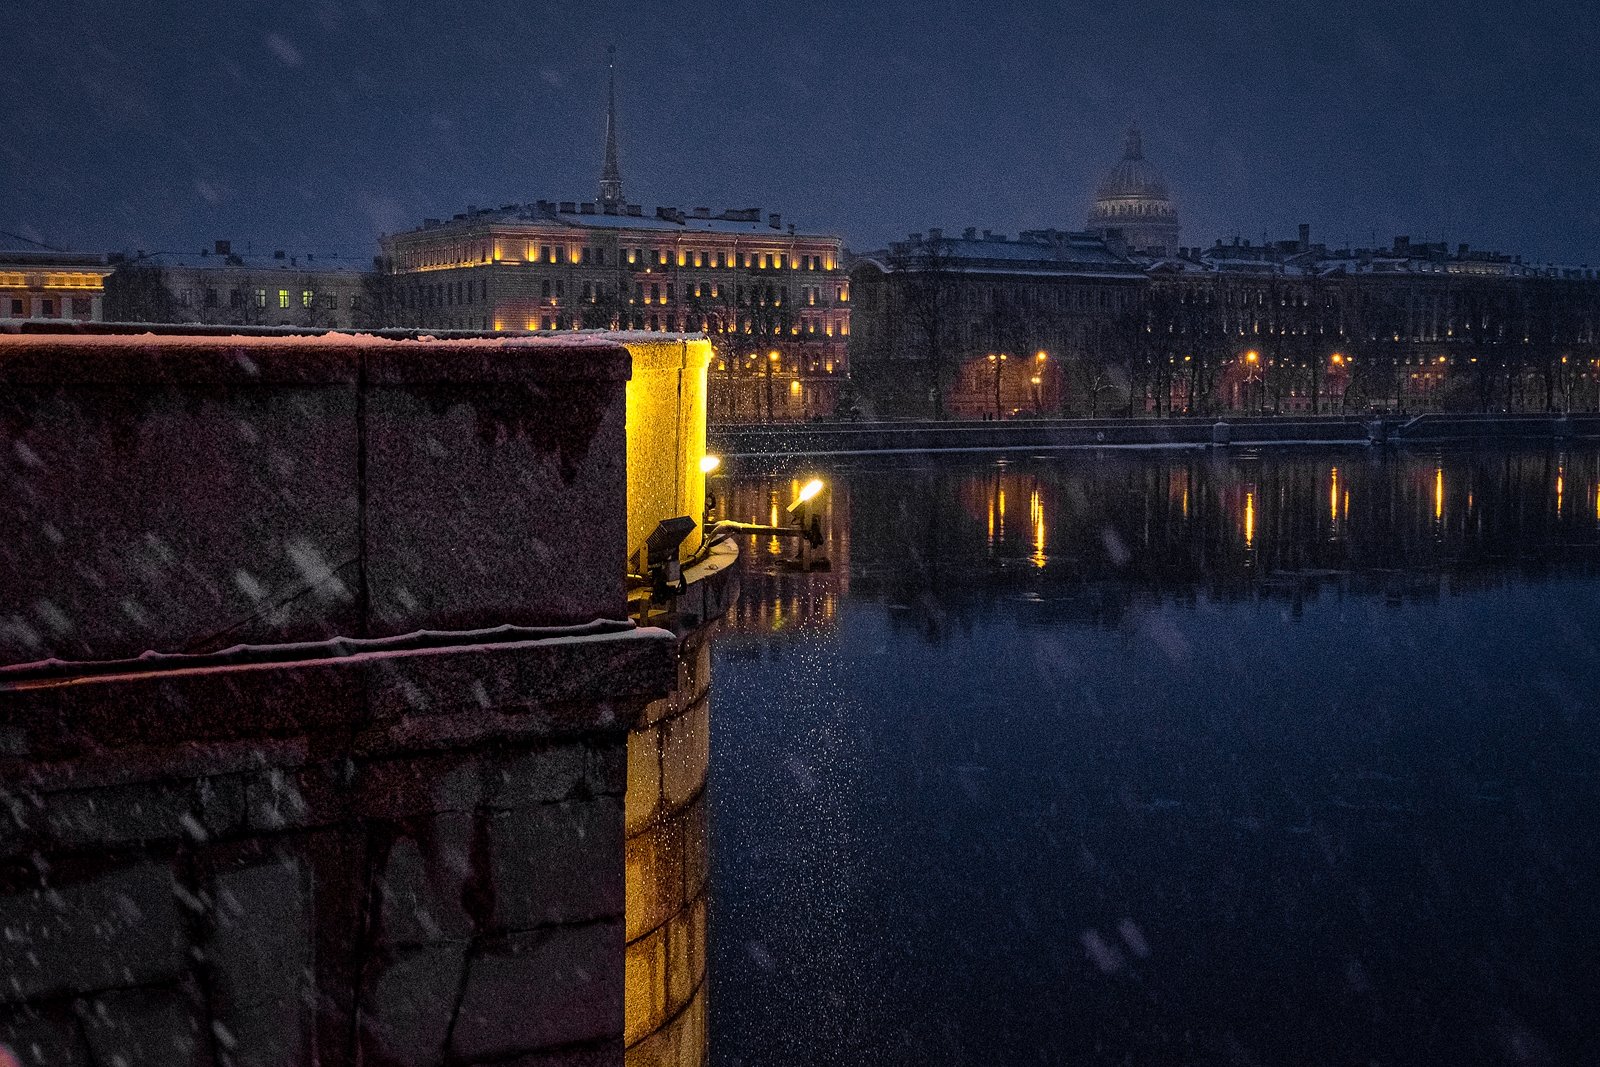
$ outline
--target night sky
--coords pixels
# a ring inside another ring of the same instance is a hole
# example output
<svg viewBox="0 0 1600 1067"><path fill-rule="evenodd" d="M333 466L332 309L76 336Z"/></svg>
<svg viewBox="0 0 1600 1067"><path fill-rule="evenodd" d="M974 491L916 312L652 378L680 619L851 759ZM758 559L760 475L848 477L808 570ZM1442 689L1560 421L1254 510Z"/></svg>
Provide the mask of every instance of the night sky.
<svg viewBox="0 0 1600 1067"><path fill-rule="evenodd" d="M618 46L621 153L626 195L647 206L760 206L810 229L838 232L858 251L918 229L1080 227L1098 177L1116 160L1130 119L1143 126L1146 152L1172 183L1189 245L1230 237L1290 237L1301 220L1331 244L1443 239L1569 263L1600 264L1600 96L1593 71L1600 48L1600 7L1589 2L1404 4L1389 0L1216 3L736 2L667 3L290 0L274 4L0 0L0 229L77 249L194 250L222 236L242 246L367 255L377 236L465 208L539 199L593 199L600 161L606 44Z"/></svg>

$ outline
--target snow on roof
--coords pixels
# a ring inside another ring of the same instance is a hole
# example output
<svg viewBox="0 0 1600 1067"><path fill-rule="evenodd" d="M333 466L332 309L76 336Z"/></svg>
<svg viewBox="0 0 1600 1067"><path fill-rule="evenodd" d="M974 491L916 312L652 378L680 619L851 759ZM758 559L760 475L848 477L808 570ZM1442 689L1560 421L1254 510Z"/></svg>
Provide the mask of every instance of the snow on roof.
<svg viewBox="0 0 1600 1067"><path fill-rule="evenodd" d="M0 231L0 257L14 262L43 263L54 263L77 266L97 265L105 263L105 257L102 253L76 252L59 249L17 234Z"/></svg>
<svg viewBox="0 0 1600 1067"><path fill-rule="evenodd" d="M777 227L764 220L759 209L728 210L720 216L700 216L677 209L667 209L667 216L577 210L578 203L564 202L560 205L542 202L538 204L511 205L498 209L484 209L420 227L392 236L410 236L432 231L466 228L484 224L542 226L558 225L580 229L621 231L625 230L683 234L694 233L741 235L778 240L796 239L837 240L838 236ZM730 215L750 215L755 217L730 219ZM575 210L562 210L568 204Z"/></svg>
<svg viewBox="0 0 1600 1067"><path fill-rule="evenodd" d="M942 254L949 256L951 270L969 274L1000 274L1040 276L1137 277L1142 275L1142 264L1109 250L1099 238L1088 235L1060 234L1057 239L982 237L941 237ZM897 257L903 250L912 257L911 269L916 269L917 246L913 244L875 253L861 258L887 272L894 270Z"/></svg>
<svg viewBox="0 0 1600 1067"><path fill-rule="evenodd" d="M128 257L124 262L130 264L182 269L202 268L220 270L228 269L261 272L277 271L300 273L367 273L374 270L371 257L351 257L335 254L287 254L280 258L274 254L197 252L193 253L166 251Z"/></svg>
<svg viewBox="0 0 1600 1067"><path fill-rule="evenodd" d="M665 232L698 232L722 234L739 234L779 239L794 237L829 239L827 235L800 232L790 233L786 230L773 227L761 221L734 220L685 216L681 220L656 217L558 212L553 215L556 221L581 228L622 230L629 229Z"/></svg>

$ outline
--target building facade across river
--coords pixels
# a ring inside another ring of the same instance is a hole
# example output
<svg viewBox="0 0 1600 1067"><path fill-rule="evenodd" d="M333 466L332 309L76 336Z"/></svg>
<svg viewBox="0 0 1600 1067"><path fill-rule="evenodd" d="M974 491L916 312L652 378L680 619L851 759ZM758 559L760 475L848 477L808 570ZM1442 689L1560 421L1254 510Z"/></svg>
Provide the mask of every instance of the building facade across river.
<svg viewBox="0 0 1600 1067"><path fill-rule="evenodd" d="M799 418L831 413L847 371L846 348L850 330L849 286L839 237L801 231L756 208L724 210L659 208L648 216L638 204L597 202L541 202L490 209L471 208L448 221L428 220L420 228L382 237L380 265L386 284L386 319L391 325L441 330L558 331L590 328L707 333L717 350L712 370L714 409L719 420Z"/></svg>

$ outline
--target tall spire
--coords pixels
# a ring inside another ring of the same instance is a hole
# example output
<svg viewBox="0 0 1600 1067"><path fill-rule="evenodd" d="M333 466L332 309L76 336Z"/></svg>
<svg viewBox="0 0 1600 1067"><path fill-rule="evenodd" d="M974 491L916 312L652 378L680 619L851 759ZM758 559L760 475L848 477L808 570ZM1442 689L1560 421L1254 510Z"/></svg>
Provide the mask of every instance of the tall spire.
<svg viewBox="0 0 1600 1067"><path fill-rule="evenodd" d="M605 131L605 153L600 185L600 203L610 205L617 205L623 202L622 186L616 140L615 67L615 47L611 45L608 49L608 100Z"/></svg>
<svg viewBox="0 0 1600 1067"><path fill-rule="evenodd" d="M1129 160L1143 160L1141 132L1135 123L1130 126L1126 137L1124 159Z"/></svg>

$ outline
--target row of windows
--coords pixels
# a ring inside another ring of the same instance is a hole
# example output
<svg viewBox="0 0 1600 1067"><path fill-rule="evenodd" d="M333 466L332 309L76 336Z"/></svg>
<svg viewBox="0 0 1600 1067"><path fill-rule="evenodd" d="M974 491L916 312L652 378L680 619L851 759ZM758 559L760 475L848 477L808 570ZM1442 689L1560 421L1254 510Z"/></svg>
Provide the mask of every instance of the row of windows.
<svg viewBox="0 0 1600 1067"><path fill-rule="evenodd" d="M970 308L983 307L1010 310L1024 309L1033 310L1087 310L1093 308L1120 310L1124 304L1125 292L1104 286L1060 285L1016 287L987 286L964 286L958 303ZM848 300L848 290L840 286L840 300Z"/></svg>
<svg viewBox="0 0 1600 1067"><path fill-rule="evenodd" d="M615 322L619 328L658 332L740 333L751 336L768 334L764 326L758 330L746 316L725 325L711 318L679 317L634 313L620 316ZM600 325L572 313L552 312L514 321L501 317L492 322L487 318L435 318L428 316L422 324L443 329L476 329L502 331L510 329L545 330L574 330L583 325ZM847 337L850 331L848 321L819 317L790 325L787 330L781 325L772 328L771 337L785 336L819 341L824 338Z"/></svg>
<svg viewBox="0 0 1600 1067"><path fill-rule="evenodd" d="M339 308L339 294L332 292L318 292L311 289L292 290L286 289L271 290L260 288L253 290L229 289L227 307L242 308L252 304L259 309L265 309L271 304L280 309L289 309L296 306L306 309L316 307L331 310ZM221 294L217 288L183 289L178 291L178 304L183 307L217 308L221 306ZM360 307L360 294L349 294L348 305L352 310Z"/></svg>
<svg viewBox="0 0 1600 1067"><path fill-rule="evenodd" d="M36 316L44 318L57 318L68 317L85 320L90 318L93 310L93 303L90 297L44 297L39 300ZM8 298L9 318L25 318L32 317L36 314L30 298L12 297Z"/></svg>
<svg viewBox="0 0 1600 1067"><path fill-rule="evenodd" d="M722 249L631 246L621 251L627 265L646 268L675 265L719 269L732 269L741 265L748 270L784 270L832 271L835 265L833 255L796 254L774 251L736 253ZM410 270L470 265L515 258L515 244L508 258L506 242L497 242L493 245L453 246L406 253L400 257L403 267ZM604 247L525 242L521 248L521 260L530 263L606 266Z"/></svg>
<svg viewBox="0 0 1600 1067"><path fill-rule="evenodd" d="M472 305L487 298L487 280L468 279L419 286L415 285L404 287L400 290L400 302L402 306L410 308Z"/></svg>

